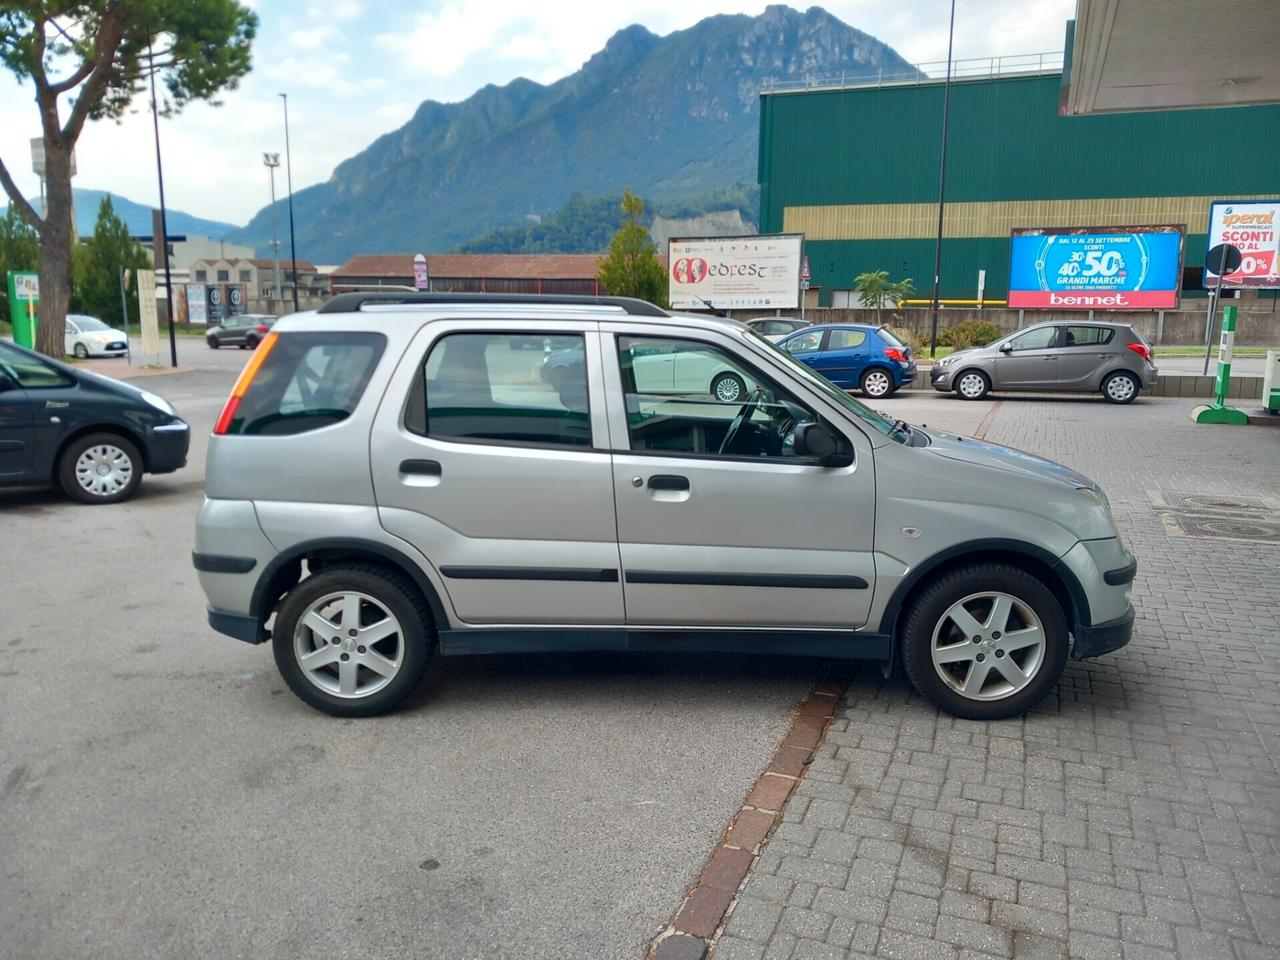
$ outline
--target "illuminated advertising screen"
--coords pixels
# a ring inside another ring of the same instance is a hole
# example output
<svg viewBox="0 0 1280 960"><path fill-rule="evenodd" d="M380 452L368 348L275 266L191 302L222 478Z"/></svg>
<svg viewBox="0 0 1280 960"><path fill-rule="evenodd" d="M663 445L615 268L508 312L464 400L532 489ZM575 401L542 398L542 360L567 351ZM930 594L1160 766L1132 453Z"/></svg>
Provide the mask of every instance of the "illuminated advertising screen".
<svg viewBox="0 0 1280 960"><path fill-rule="evenodd" d="M1177 307L1181 283L1184 231L1183 226L1164 226L1015 229L1012 234L1008 307L1020 309L1137 309L1148 310L1171 309Z"/></svg>

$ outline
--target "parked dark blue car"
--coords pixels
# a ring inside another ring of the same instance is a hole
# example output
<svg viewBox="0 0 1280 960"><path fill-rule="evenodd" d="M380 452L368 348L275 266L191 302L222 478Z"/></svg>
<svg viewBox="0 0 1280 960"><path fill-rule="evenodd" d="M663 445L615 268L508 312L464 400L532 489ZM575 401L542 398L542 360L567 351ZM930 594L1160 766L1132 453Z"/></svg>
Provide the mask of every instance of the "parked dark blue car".
<svg viewBox="0 0 1280 960"><path fill-rule="evenodd" d="M856 324L820 324L794 333L780 340L777 345L840 387L846 389L860 389L865 396L872 398L886 397L912 381L916 374L916 364L910 348L897 339L887 328Z"/></svg>

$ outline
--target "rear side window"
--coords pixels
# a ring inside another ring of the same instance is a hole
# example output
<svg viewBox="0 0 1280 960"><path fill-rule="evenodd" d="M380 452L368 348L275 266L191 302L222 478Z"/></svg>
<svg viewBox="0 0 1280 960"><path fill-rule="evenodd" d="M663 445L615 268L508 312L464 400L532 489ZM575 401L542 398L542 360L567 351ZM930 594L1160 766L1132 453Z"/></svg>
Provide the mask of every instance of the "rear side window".
<svg viewBox="0 0 1280 960"><path fill-rule="evenodd" d="M877 329L877 336L891 347L895 347L903 350L907 346L889 330L882 327Z"/></svg>
<svg viewBox="0 0 1280 960"><path fill-rule="evenodd" d="M431 348L405 418L406 428L438 439L558 447L588 447L592 445L584 339L581 335L550 333L531 336L502 333L456 333L442 336ZM544 347L543 353L532 353L524 348L531 343Z"/></svg>
<svg viewBox="0 0 1280 960"><path fill-rule="evenodd" d="M1071 347L1094 346L1109 343L1114 335L1114 329L1090 326L1074 326L1067 326L1063 343L1063 347Z"/></svg>
<svg viewBox="0 0 1280 960"><path fill-rule="evenodd" d="M856 330L832 330L829 335L828 350L852 349L862 345L866 339L866 331Z"/></svg>
<svg viewBox="0 0 1280 960"><path fill-rule="evenodd" d="M384 350L387 339L379 333L313 332L278 335L274 343L265 342L260 348L270 350L236 408L225 432L229 434L262 435L293 435L320 428L346 420L355 409Z"/></svg>

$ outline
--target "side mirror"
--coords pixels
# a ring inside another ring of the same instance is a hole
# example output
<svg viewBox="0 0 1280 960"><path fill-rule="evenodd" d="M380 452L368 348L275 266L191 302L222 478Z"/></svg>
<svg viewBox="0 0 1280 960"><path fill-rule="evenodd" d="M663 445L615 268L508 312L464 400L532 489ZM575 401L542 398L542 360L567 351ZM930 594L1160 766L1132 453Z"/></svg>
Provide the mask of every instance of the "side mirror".
<svg viewBox="0 0 1280 960"><path fill-rule="evenodd" d="M841 450L839 439L822 424L813 422L799 424L794 432L794 448L797 455L803 458L816 460L822 467L842 467L851 465L853 461L852 455Z"/></svg>
<svg viewBox="0 0 1280 960"><path fill-rule="evenodd" d="M8 374L2 370L0 370L0 393L14 389L18 386Z"/></svg>
<svg viewBox="0 0 1280 960"><path fill-rule="evenodd" d="M1011 343L1006 343L999 346L999 351L1003 353L1010 353L1014 350Z"/></svg>

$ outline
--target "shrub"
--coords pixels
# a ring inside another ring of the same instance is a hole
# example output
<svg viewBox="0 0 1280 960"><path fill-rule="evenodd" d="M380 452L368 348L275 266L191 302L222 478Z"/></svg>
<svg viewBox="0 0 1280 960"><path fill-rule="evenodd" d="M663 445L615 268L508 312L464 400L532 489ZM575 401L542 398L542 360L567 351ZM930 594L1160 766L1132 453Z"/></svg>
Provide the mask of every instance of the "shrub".
<svg viewBox="0 0 1280 960"><path fill-rule="evenodd" d="M939 344L959 349L988 344L1002 336L1002 329L990 321L970 319L951 326L939 335Z"/></svg>
<svg viewBox="0 0 1280 960"><path fill-rule="evenodd" d="M888 325L885 327L900 341L910 348L914 354L919 355L923 350L927 348L927 339L922 337L907 329Z"/></svg>

